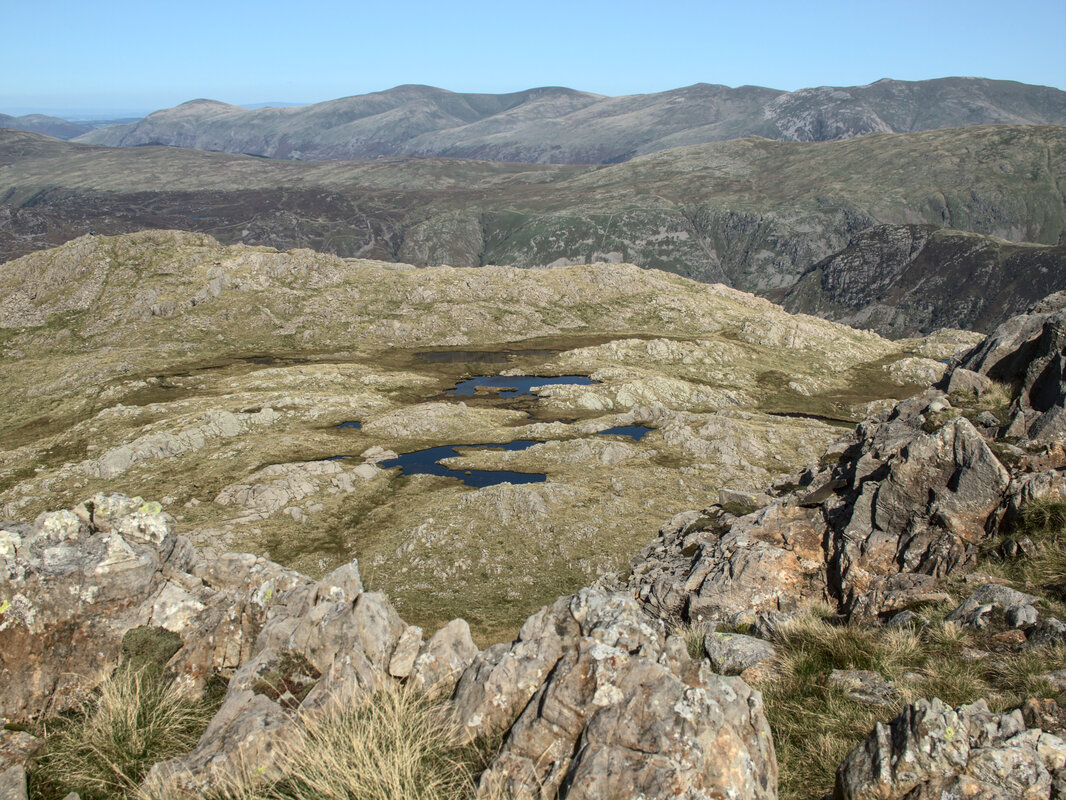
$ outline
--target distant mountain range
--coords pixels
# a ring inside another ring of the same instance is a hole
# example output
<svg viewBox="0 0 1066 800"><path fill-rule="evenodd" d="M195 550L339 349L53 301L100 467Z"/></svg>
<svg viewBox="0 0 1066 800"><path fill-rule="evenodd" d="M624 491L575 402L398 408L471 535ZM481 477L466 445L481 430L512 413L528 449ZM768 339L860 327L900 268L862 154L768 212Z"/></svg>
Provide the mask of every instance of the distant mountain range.
<svg viewBox="0 0 1066 800"><path fill-rule="evenodd" d="M1066 124L1066 93L1054 88L977 78L947 78L913 82L884 79L865 86L812 88L791 92L752 86L732 88L704 83L661 93L610 97L553 86L508 94L462 94L426 86L412 85L305 106L250 109L209 100L195 100L151 114L140 121L83 132L76 141L118 147L154 144L300 160L320 160L391 156L445 157L516 162L572 164L613 164L665 149L752 136L802 142L843 139L871 133L908 132L989 124Z"/></svg>
<svg viewBox="0 0 1066 800"><path fill-rule="evenodd" d="M93 126L43 114L32 114L21 116L12 116L5 114L0 114L0 128L33 132L60 139L71 139L89 132L93 130Z"/></svg>

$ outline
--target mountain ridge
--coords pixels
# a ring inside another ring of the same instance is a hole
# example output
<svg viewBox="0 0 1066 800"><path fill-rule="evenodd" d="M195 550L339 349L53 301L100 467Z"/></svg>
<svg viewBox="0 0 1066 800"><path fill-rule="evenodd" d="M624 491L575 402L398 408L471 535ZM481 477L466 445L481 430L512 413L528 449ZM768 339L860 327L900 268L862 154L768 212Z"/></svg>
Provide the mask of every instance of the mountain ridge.
<svg viewBox="0 0 1066 800"><path fill-rule="evenodd" d="M562 87L539 87L505 94L461 93L415 84L298 107L250 109L201 99L154 112L139 122L98 129L77 137L80 142L110 146L162 144L299 160L319 160L387 156L433 156L535 163L615 163L671 147L754 136L786 141L824 141L877 132L905 132L986 124L1066 124L1066 93L1054 88L979 78L942 78L911 82L883 79L864 86L807 88L791 92L756 86L731 87L703 82L663 92L610 97Z"/></svg>

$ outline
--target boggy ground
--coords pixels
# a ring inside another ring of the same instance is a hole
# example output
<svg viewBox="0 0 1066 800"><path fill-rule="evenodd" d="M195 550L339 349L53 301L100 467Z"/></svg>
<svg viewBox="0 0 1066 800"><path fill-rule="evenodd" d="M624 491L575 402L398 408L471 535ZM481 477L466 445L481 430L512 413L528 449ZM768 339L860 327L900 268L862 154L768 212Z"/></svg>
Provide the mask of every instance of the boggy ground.
<svg viewBox="0 0 1066 800"><path fill-rule="evenodd" d="M748 294L625 265L567 267L547 270L408 268L297 251L222 246L205 235L154 232L118 237L90 237L10 263L0 278L0 447L2 516L24 518L104 491L158 497L201 547L256 552L317 576L357 556L368 588L386 591L406 620L433 630L451 617L465 616L481 644L505 638L535 609L625 564L664 519L728 488L750 491L818 457L845 422L859 418L877 401L906 395L943 372L941 361L979 338L960 332L897 342L782 310ZM545 472L545 483L471 488L456 481L379 469L380 450L403 452L442 444L508 442L520 438L544 442L520 453L479 449L448 463L459 468ZM586 374L598 384L543 388L537 398L504 399L488 393L461 402L445 393L462 377L503 370L518 374ZM502 365L426 360L417 354L426 351L499 350L512 354ZM633 422L656 429L638 442L597 432ZM335 427L353 419L361 429Z"/></svg>

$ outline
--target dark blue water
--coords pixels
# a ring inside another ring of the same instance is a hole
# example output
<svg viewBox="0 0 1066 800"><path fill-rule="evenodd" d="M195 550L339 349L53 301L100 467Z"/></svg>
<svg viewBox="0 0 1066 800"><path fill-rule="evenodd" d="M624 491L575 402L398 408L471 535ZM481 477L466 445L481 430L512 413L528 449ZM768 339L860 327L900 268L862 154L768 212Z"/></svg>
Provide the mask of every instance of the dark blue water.
<svg viewBox="0 0 1066 800"><path fill-rule="evenodd" d="M338 424L333 427L340 428L346 428L359 429L362 427L362 423L359 421L346 421Z"/></svg>
<svg viewBox="0 0 1066 800"><path fill-rule="evenodd" d="M602 435L620 435L629 437L635 441L639 441L648 433L654 429L646 426L638 425L625 425L611 428L597 432Z"/></svg>
<svg viewBox="0 0 1066 800"><path fill-rule="evenodd" d="M453 469L438 463L441 460L459 455L458 448L496 449L517 451L527 449L539 442L528 440L517 440L503 444L448 445L429 448L401 455L394 459L379 462L378 466L385 468L400 467L404 475L424 474L455 478L470 486L477 488L503 483L529 483L546 481L545 473L526 473L502 470L469 470Z"/></svg>
<svg viewBox="0 0 1066 800"><path fill-rule="evenodd" d="M480 386L507 388L511 390L498 392L500 397L513 397L523 395L532 396L531 388L548 385L590 385L597 382L591 380L588 376L576 375L570 375L551 377L523 376L479 376L459 382L454 388L445 393L462 397L470 397L474 396L476 388Z"/></svg>

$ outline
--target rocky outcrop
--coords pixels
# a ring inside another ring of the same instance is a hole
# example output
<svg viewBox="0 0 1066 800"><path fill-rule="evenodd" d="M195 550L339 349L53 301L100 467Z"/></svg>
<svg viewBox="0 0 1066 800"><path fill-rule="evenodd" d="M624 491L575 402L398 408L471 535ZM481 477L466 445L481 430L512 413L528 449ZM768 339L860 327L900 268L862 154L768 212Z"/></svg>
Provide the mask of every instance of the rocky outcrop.
<svg viewBox="0 0 1066 800"><path fill-rule="evenodd" d="M1000 326L983 342L966 354L946 382L949 389L956 373L968 371L1011 386L1014 391L1009 423L1004 427L1004 435L1041 445L1061 444L1066 437L1066 292L1058 292L1032 307L1029 313L1012 318ZM980 388L975 386L975 393L980 394Z"/></svg>
<svg viewBox="0 0 1066 800"><path fill-rule="evenodd" d="M171 582L164 574L185 575L193 560L193 546L173 532L173 521L154 504L119 496L97 496L77 508L42 515L32 524L3 524L0 537L0 671L0 717L23 718L63 710L110 672L117 658L124 630L164 617L169 625L184 628L194 610L207 607L179 581Z"/></svg>
<svg viewBox="0 0 1066 800"><path fill-rule="evenodd" d="M866 741L851 752L838 769L832 800L930 800L949 797L984 798L991 800L1045 800L1059 795L1066 775L1066 741L1062 739L1063 730L1044 731L1040 705L1033 700L1026 706L1006 714L991 713L984 701L952 709L936 698L914 702L889 724L878 723Z"/></svg>
<svg viewBox="0 0 1066 800"><path fill-rule="evenodd" d="M811 266L786 292L781 304L794 313L810 313L856 327L873 329L888 337L911 336L949 326L988 332L1010 315L1017 314L1047 294L1066 288L1066 248L1062 245L1020 245L1000 238L924 225L875 225L858 233L845 248Z"/></svg>
<svg viewBox="0 0 1066 800"><path fill-rule="evenodd" d="M744 624L758 616L787 613L809 598L828 598L854 621L884 621L914 604L948 600L937 584L940 578L972 563L980 544L1013 521L1021 504L1040 496L1066 497L1066 463L1059 456L1064 436L1065 297L1053 295L1030 314L1012 320L967 355L942 383L970 397L988 390L993 381L1014 381L1019 388L1005 432L1032 448L1044 446L1048 455L1021 453L1029 467L1013 476L994 454L988 437L998 432L997 426L978 428L955 409L944 392L933 388L865 421L827 453L827 459L777 487L778 498L754 512L738 518L720 506L678 515L660 531L659 538L638 555L624 584L661 618Z"/></svg>
<svg viewBox="0 0 1066 800"><path fill-rule="evenodd" d="M1018 438L1031 448L1012 472L996 457L994 431L957 414L945 392L931 388L860 424L821 460L766 493L725 492L729 510L720 505L675 516L633 563L633 572L559 599L527 619L515 640L478 651L465 620L455 619L430 636L403 621L385 596L366 591L354 560L317 581L252 555L230 554L206 560L156 504L118 495L97 495L73 509L43 514L32 523L3 523L0 538L0 718L25 720L64 710L113 670L126 631L151 625L179 634L183 643L167 664L168 673L192 693L216 673L229 681L221 707L192 753L153 766L145 789L200 797L249 765L265 778L278 777L275 756L299 737L304 720L337 705L360 703L399 681L448 699L464 742L500 741L478 784L478 795L583 800L600 797L776 798L777 761L760 694L744 681L775 657L768 639L810 599L828 600L851 623L908 626L917 605L948 602L943 579L970 567L978 549L1006 528L1023 504L1037 497L1066 497L1066 470L1041 461L1039 440ZM917 701L852 752L838 770L834 800L927 800L946 796L1049 799L1066 786L1063 713L1033 702L1010 714L992 714L982 702L952 709L935 699ZM957 374L975 395L991 389L973 376L1018 375L1029 406L1014 405L1030 432L1044 417L1032 400L1062 391L1056 311L1039 311L969 355ZM984 581L946 619L975 630L1004 622L1018 650L1066 642L1066 623L1045 614L1035 596ZM828 686L867 706L889 707L908 689L868 670L837 669L827 675ZM671 625L681 619L699 623L707 658L693 659ZM10 764L35 743L7 738L1 743ZM1035 546L1019 537L996 545L1024 552ZM712 623L727 623L754 636L715 632ZM765 507L744 514L741 503L766 501Z"/></svg>
<svg viewBox="0 0 1066 800"><path fill-rule="evenodd" d="M501 748L480 780L485 797L502 787L510 796L547 798L642 797L650 798L724 796L743 798L776 798L776 765L759 695L739 679L716 676L707 664L691 661L679 637L664 635L661 625L647 617L631 597L585 589L532 617L512 645L499 645L482 652L462 677L455 694L456 711L470 738L507 733Z"/></svg>

